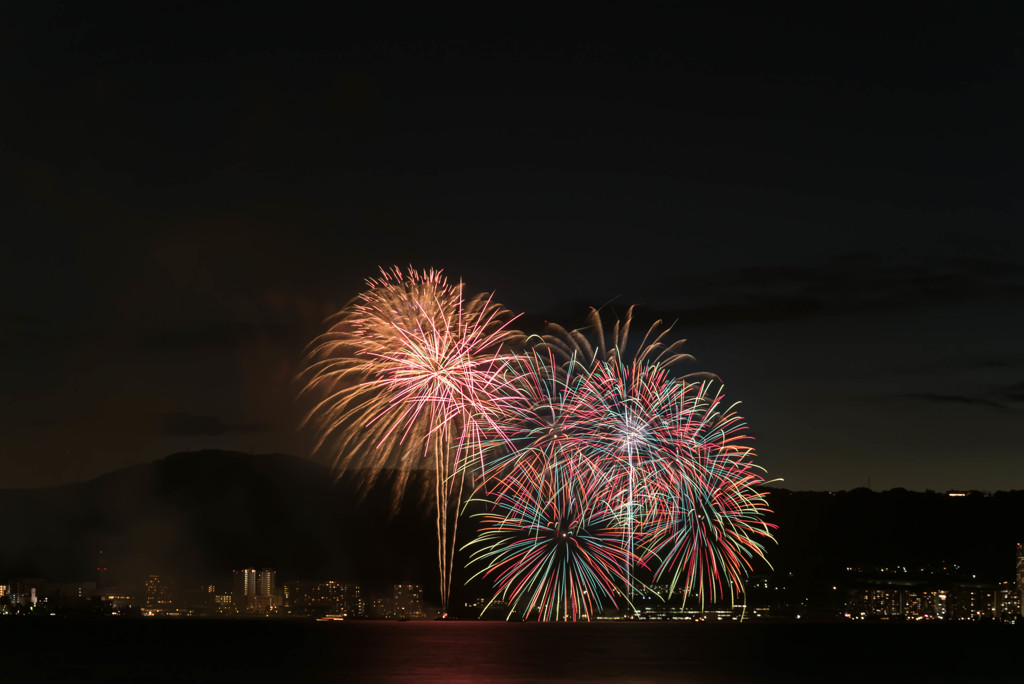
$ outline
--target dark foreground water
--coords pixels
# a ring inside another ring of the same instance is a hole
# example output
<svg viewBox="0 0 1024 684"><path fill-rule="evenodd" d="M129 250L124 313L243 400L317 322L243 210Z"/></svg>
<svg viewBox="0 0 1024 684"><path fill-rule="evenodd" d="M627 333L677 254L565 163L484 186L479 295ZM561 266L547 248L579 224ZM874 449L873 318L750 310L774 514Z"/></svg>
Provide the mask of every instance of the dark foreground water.
<svg viewBox="0 0 1024 684"><path fill-rule="evenodd" d="M349 622L154 620L81 620L52 618L0 619L0 682L74 681L241 682L267 681L330 682L991 682L1024 682L1024 629L996 624L720 624L654 623L538 624L479 622Z"/></svg>

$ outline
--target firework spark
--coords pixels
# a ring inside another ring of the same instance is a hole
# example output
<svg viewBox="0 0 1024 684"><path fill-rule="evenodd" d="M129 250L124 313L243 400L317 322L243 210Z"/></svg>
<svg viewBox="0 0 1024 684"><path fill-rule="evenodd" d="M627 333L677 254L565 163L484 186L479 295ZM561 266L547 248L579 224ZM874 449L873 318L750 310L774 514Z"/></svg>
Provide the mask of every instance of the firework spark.
<svg viewBox="0 0 1024 684"><path fill-rule="evenodd" d="M649 540L645 557L656 568L655 579L670 578L670 594L681 586L685 596L696 595L702 606L726 596L735 597L742 593L742 579L752 568L754 558L764 558L764 543L772 539L771 530L774 526L763 521L768 509L764 494L758 490L766 483L753 462L754 452L741 417L731 407L723 410L721 389L702 383L694 396L690 440L684 445L687 451L675 454L675 467L659 483L660 514L645 522L645 539Z"/></svg>
<svg viewBox="0 0 1024 684"><path fill-rule="evenodd" d="M685 340L665 343L672 326L664 327L659 320L650 327L634 351L628 350L634 309L630 306L624 320L615 319L609 336L599 311L592 309L588 316L588 328L569 331L552 324L544 338L544 346L564 359L566 364L578 364L583 379L576 404L576 435L581 455L609 474L607 496L615 502L624 519L625 547L633 554L639 522L658 512L652 507L659 499L648 494L649 487L663 478L671 463L665 459L688 437L677 428L685 424L689 408L685 400L686 378L673 377L668 370L677 363L694 360L680 349ZM625 568L627 579L632 575L631 568ZM629 582L628 590L632 593L633 583Z"/></svg>
<svg viewBox="0 0 1024 684"><path fill-rule="evenodd" d="M524 338L509 327L514 317L487 295L466 299L462 284L452 285L440 272L393 269L367 281L368 289L341 311L311 347L304 392L322 394L306 418L317 428L318 448L330 448L339 470L361 469L367 488L389 470L395 475L396 507L403 496L412 472L425 456L432 464L442 602L448 602L459 501L468 478L476 483L479 534L469 542L472 564L484 566L474 575L492 580L496 596L526 617L548 620L587 620L608 605L630 604L640 571L704 602L742 592L742 580L771 537L760 475L741 419L731 408L723 409L720 381L708 374L675 375L672 367L692 357L679 351L683 341L667 341L671 328L655 323L630 350L633 308L607 331L598 311L591 310L588 329L569 331L554 324L534 347L519 353Z"/></svg>
<svg viewBox="0 0 1024 684"><path fill-rule="evenodd" d="M367 488L389 470L395 477L396 508L412 474L424 456L432 461L442 603L447 604L457 518L448 514L458 507L463 485L459 464L466 454L475 453L492 432L487 425L507 394L505 367L511 357L507 349L520 335L508 327L513 317L487 294L466 299L463 284L451 285L439 270L403 272L396 267L366 281L368 288L335 317L328 330L313 343L308 359L304 392L323 396L306 416L318 434L317 450L329 446L338 470L360 469Z"/></svg>
<svg viewBox="0 0 1024 684"><path fill-rule="evenodd" d="M607 604L617 605L616 597L622 600L619 587L629 581L622 569L641 562L623 543L622 519L602 495L604 475L597 471L583 472L564 463L539 464L535 461L525 461L501 479L496 500L488 503L490 510L480 516L480 534L468 544L476 548L471 561L487 565L477 574L492 579L499 597L526 619L534 615L539 620L589 620Z"/></svg>
<svg viewBox="0 0 1024 684"><path fill-rule="evenodd" d="M487 451L491 477L484 479L479 497L490 503L475 559L496 564L480 574L494 578L498 596L545 619L580 616L565 606L586 606L585 596L633 596L637 570L671 580L670 594L678 586L704 603L742 589L742 576L763 553L762 540L771 538L763 517L767 510L757 488L765 482L751 465L743 423L733 411L721 412L721 393L712 394L710 388L721 386L710 374L672 375L672 365L691 358L679 350L681 342L665 343L668 330L655 323L632 352L628 350L632 307L624 322L615 321L609 337L597 311L590 314L590 330L567 330L554 325L542 343L510 366L513 394L496 422L502 432ZM605 554L573 557L551 535L575 515L593 522ZM590 586L579 581L582 576L591 577Z"/></svg>

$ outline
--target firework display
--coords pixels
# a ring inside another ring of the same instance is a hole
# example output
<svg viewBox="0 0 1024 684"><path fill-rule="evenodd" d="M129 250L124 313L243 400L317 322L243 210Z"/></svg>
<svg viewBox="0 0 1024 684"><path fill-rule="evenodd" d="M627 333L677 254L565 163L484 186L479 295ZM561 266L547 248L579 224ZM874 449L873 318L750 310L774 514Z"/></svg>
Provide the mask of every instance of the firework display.
<svg viewBox="0 0 1024 684"><path fill-rule="evenodd" d="M432 464L442 602L447 602L457 517L448 518L458 506L462 488L459 463L465 454L479 454L489 417L503 401L508 355L503 349L519 335L508 327L510 313L485 294L466 299L462 284L451 285L439 270L403 272L395 268L367 281L368 288L332 321L330 329L313 343L306 372L305 392L323 396L306 417L318 431L317 449L329 444L337 469L360 469L368 487L385 472L395 475L396 506L412 473L426 457Z"/></svg>
<svg viewBox="0 0 1024 684"><path fill-rule="evenodd" d="M472 542L477 548L474 559L486 565L479 575L492 580L500 598L526 616L536 615L541 620L587 620L607 602L617 606L616 595L628 581L625 571L640 561L622 542L624 523L614 504L602 496L605 489L604 474L594 470L583 471L565 463L546 463L531 459L501 479L500 487L490 511L480 516L480 534Z"/></svg>
<svg viewBox="0 0 1024 684"><path fill-rule="evenodd" d="M772 538L762 476L742 418L724 401L720 379L705 373L678 375L674 367L692 358L680 351L681 341L667 341L672 328L655 323L636 344L630 337L633 309L607 327L598 311L591 311L586 329L569 330L550 323L547 335L528 339L508 327L515 317L487 296L465 299L462 285L451 285L439 271L393 270L367 281L368 290L346 307L311 348L304 391L319 395L309 417L318 432L318 447L330 448L339 469L361 468L368 486L387 468L397 468L396 493L404 489L409 473L425 456L433 463L442 601L447 601L460 496L467 481L476 486L468 505L477 526L467 545L475 579L492 583L493 597L524 618L547 620L588 620L605 609L632 610L634 592L647 589L647 582L667 582L670 590L704 603L741 594L745 577Z"/></svg>
<svg viewBox="0 0 1024 684"><path fill-rule="evenodd" d="M702 382L692 394L691 420L686 425L687 440L682 446L687 450L673 458L674 465L656 483L653 506L659 513L644 521L647 563L656 568L654 580L669 579L670 593L681 587L685 596L696 596L702 606L723 596L738 595L742 590L742 581L755 559L764 555L764 542L771 539L770 526L763 520L769 508L760 487L765 483L760 471L752 462L753 452L742 419L730 407L723 410L721 388Z"/></svg>

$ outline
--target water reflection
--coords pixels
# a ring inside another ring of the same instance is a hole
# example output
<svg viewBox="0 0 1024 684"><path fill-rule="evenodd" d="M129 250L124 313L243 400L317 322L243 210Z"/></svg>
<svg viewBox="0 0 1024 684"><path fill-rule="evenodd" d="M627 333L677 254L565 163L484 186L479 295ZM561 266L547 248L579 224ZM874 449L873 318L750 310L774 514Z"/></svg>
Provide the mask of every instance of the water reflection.
<svg viewBox="0 0 1024 684"><path fill-rule="evenodd" d="M747 672L742 658L733 658L729 668L707 656L715 639L707 627L697 632L692 625L654 624L547 624L487 622L411 623L348 623L337 637L345 642L344 652L359 652L359 662L337 671L340 681L347 677L370 682L537 682L562 681L613 682L687 682L728 681Z"/></svg>

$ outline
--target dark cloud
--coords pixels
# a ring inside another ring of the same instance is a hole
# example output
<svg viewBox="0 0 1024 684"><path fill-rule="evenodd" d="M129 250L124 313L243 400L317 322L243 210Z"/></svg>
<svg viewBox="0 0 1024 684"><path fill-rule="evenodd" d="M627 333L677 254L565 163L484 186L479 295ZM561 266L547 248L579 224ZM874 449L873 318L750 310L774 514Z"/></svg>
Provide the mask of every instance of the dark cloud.
<svg viewBox="0 0 1024 684"><path fill-rule="evenodd" d="M993 390L992 395L1007 403L1024 403L1024 382L1019 382L1014 384L1006 386Z"/></svg>
<svg viewBox="0 0 1024 684"><path fill-rule="evenodd" d="M944 358L936 362L910 364L891 367L885 369L885 373L892 375L930 375L935 373L937 367L949 371L990 371L1007 370L1024 367L1024 356L1008 355L1002 358L988 357L980 358L975 356Z"/></svg>
<svg viewBox="0 0 1024 684"><path fill-rule="evenodd" d="M255 424L234 424L228 423L215 416L205 416L179 412L166 415L165 420L165 435L175 437L206 436L217 436L232 433L248 433L263 432L270 429L266 426Z"/></svg>
<svg viewBox="0 0 1024 684"><path fill-rule="evenodd" d="M901 395L902 397L940 403L954 403L979 406L1002 409L1006 408L1002 403L984 397L949 394L944 394L928 392L928 393Z"/></svg>
<svg viewBox="0 0 1024 684"><path fill-rule="evenodd" d="M742 322L764 322L899 311L993 298L1020 297L1024 292L1024 268L1019 264L993 260L954 258L926 264L888 263L879 255L850 252L818 266L758 266L700 276L690 276L666 285L666 290L673 290L679 295L716 302L710 305L699 302L674 314L688 324L718 324Z"/></svg>
<svg viewBox="0 0 1024 684"><path fill-rule="evenodd" d="M1015 409L1014 404L1024 403L1024 381L1008 385L1001 385L977 392L962 392L956 393L928 391L896 395L896 398L911 399L937 403L952 403L1011 411Z"/></svg>

